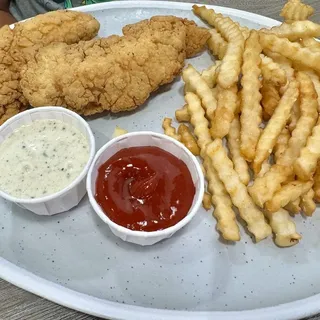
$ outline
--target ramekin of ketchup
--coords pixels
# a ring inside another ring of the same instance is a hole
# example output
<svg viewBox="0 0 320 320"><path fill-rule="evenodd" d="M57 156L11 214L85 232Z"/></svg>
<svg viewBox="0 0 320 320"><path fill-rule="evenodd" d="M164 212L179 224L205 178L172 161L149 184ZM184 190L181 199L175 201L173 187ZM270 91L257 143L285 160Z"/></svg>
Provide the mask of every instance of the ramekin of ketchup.
<svg viewBox="0 0 320 320"><path fill-rule="evenodd" d="M112 232L117 236L126 241L142 245L151 245L171 236L190 221L197 212L201 204L204 190L204 177L200 166L196 158L180 143L165 135L152 132L136 132L126 134L111 140L98 151L87 176L87 189L90 202L96 212L102 220L108 224Z"/></svg>

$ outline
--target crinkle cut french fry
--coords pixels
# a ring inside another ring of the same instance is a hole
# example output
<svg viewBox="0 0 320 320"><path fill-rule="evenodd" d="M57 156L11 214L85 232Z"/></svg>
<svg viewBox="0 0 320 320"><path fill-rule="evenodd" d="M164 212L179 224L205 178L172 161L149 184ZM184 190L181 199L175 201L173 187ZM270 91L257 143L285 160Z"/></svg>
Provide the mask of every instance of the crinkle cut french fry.
<svg viewBox="0 0 320 320"><path fill-rule="evenodd" d="M306 193L312 188L313 182L311 181L306 182L298 181L292 181L287 184L282 186L281 189L274 194L272 199L266 202L265 206L268 211L271 212L275 212L279 210L281 208L285 207L289 202L294 201L301 196Z"/></svg>
<svg viewBox="0 0 320 320"><path fill-rule="evenodd" d="M233 121L237 107L238 92L238 88L236 84L231 87L227 89L222 88L218 85L218 102L214 117L211 123L211 127L210 131L212 138L222 138L227 135L230 129L231 123Z"/></svg>
<svg viewBox="0 0 320 320"><path fill-rule="evenodd" d="M309 77L310 77L312 81L318 96L317 100L318 102L318 113L320 113L320 82L319 77L314 71L310 70L306 71L306 73Z"/></svg>
<svg viewBox="0 0 320 320"><path fill-rule="evenodd" d="M203 208L206 210L210 210L212 206L211 202L211 198L212 196L208 192L204 192L202 203Z"/></svg>
<svg viewBox="0 0 320 320"><path fill-rule="evenodd" d="M228 45L227 50L223 58L218 77L217 81L219 85L225 89L227 89L237 83L238 81L241 68L242 58L244 47L244 38L241 32L237 26L233 23L231 19L227 18L217 18L216 21L217 25L221 32L228 41Z"/></svg>
<svg viewBox="0 0 320 320"><path fill-rule="evenodd" d="M279 152L275 147L275 153L276 165L272 166L270 170L266 173L264 177L256 179L251 187L249 187L249 192L256 204L262 207L266 201L271 200L273 195L287 179L292 173L292 164L299 155L300 150L304 146L317 118L315 100L311 98L314 96L314 88L312 88L311 81L302 74L298 75L298 79L302 81L301 91L302 101L302 115L299 120L295 129L292 134L288 142L288 147L280 157ZM288 131L282 131L278 138L278 142L283 133L285 135L284 140L286 141L288 137Z"/></svg>
<svg viewBox="0 0 320 320"><path fill-rule="evenodd" d="M286 22L290 23L290 22L302 20L306 20L314 13L314 9L309 5L307 5L303 3L299 0L289 0L282 9L280 15L284 18Z"/></svg>
<svg viewBox="0 0 320 320"><path fill-rule="evenodd" d="M246 161L242 156L240 150L240 123L238 117L235 117L231 124L231 125L228 136L227 137L229 150L230 150L231 157L234 164L235 171L237 172L241 181L244 185L248 184L250 180L250 177L248 165Z"/></svg>
<svg viewBox="0 0 320 320"><path fill-rule="evenodd" d="M256 150L256 155L253 164L253 168L256 174L260 171L262 162L270 155L276 142L278 137L285 126L288 120L293 105L297 99L299 94L299 85L297 81L291 81L287 89L284 94L281 98L278 106L275 110L265 129L263 131L258 142Z"/></svg>
<svg viewBox="0 0 320 320"><path fill-rule="evenodd" d="M182 71L182 75L184 82L190 86L191 90L195 92L201 99L202 105L206 111L206 114L209 119L213 119L215 110L216 110L217 104L216 98L214 96L211 89L210 89L205 80L203 80L201 76L195 69L195 68L190 65Z"/></svg>
<svg viewBox="0 0 320 320"><path fill-rule="evenodd" d="M280 96L278 88L273 84L267 81L263 80L261 90L260 90L262 97L261 103L263 108L263 114L264 120L269 120L277 106L278 106L280 100Z"/></svg>
<svg viewBox="0 0 320 320"><path fill-rule="evenodd" d="M223 59L224 56L226 52L228 44L227 42L216 29L209 29L209 32L211 36L208 40L207 43L208 47L212 53L213 55L217 56L220 60Z"/></svg>
<svg viewBox="0 0 320 320"><path fill-rule="evenodd" d="M314 178L314 182L313 189L315 193L314 198L317 203L319 203L320 201L320 161L318 161L316 171L313 178Z"/></svg>
<svg viewBox="0 0 320 320"><path fill-rule="evenodd" d="M261 169L257 175L255 175L255 178L263 177L269 170L271 167L270 161L268 157L262 164Z"/></svg>
<svg viewBox="0 0 320 320"><path fill-rule="evenodd" d="M262 177L257 177L254 181L253 185L248 187L248 190L253 200L259 207L263 208L265 202L273 198L274 193L281 188L281 184L285 182L292 171L291 167L276 164L271 166L270 170L265 173Z"/></svg>
<svg viewBox="0 0 320 320"><path fill-rule="evenodd" d="M312 131L312 135L308 138L306 146L301 150L299 158L295 161L294 166L294 171L300 180L307 181L311 179L316 169L318 161L320 157L320 121L318 120L317 124Z"/></svg>
<svg viewBox="0 0 320 320"><path fill-rule="evenodd" d="M181 108L176 110L175 113L176 120L179 122L189 122L190 120L190 116L188 112L187 105L185 105Z"/></svg>
<svg viewBox="0 0 320 320"><path fill-rule="evenodd" d="M239 210L240 216L247 224L248 230L254 235L257 242L267 237L271 234L271 229L265 220L263 213L256 207L249 195L246 187L240 180L238 175L234 169L232 161L229 159L220 139L216 139L207 146L207 154L212 164L219 176L231 198L233 203Z"/></svg>
<svg viewBox="0 0 320 320"><path fill-rule="evenodd" d="M233 241L240 241L240 235L239 228L236 221L236 216L232 208L232 203L229 196L226 191L225 188L218 175L207 156L206 155L203 163L206 170L206 177L208 181L208 186L209 190L212 194L212 201L215 207L213 214L217 220L217 228L221 233L222 237L226 240Z"/></svg>
<svg viewBox="0 0 320 320"><path fill-rule="evenodd" d="M312 216L312 215L316 209L316 205L313 199L315 194L314 190L311 188L306 194L301 197L300 205L302 210L305 214L307 216Z"/></svg>
<svg viewBox="0 0 320 320"><path fill-rule="evenodd" d="M193 155L198 156L200 153L200 151L196 141L189 128L184 124L180 124L179 128L178 129L178 133L180 137L180 141L184 144Z"/></svg>
<svg viewBox="0 0 320 320"><path fill-rule="evenodd" d="M240 141L241 139L240 147L242 155L249 161L253 160L255 156L256 146L257 146L261 131L259 127L262 121L262 109L260 103L262 96L260 92L261 84L259 78L261 71L260 67L261 61L260 54L262 49L259 43L259 34L253 30L245 43L245 48L243 56L242 74L243 74L241 81L242 88L241 95L241 115L240 119L241 125Z"/></svg>
<svg viewBox="0 0 320 320"><path fill-rule="evenodd" d="M292 108L291 114L288 122L289 122L288 128L291 133L296 127L298 121L300 117L300 105L299 96L297 100L294 104Z"/></svg>
<svg viewBox="0 0 320 320"><path fill-rule="evenodd" d="M284 69L282 69L280 65L272 60L271 58L264 55L265 54L260 54L261 62L261 69L262 75L265 81L270 82L276 86L281 86L286 84L287 80L286 73Z"/></svg>
<svg viewBox="0 0 320 320"><path fill-rule="evenodd" d="M223 58L218 77L218 84L225 89L227 89L233 85L238 82L241 67L243 50L244 48L244 38L242 32L237 24L232 21L229 17L225 17L220 14L218 14L212 9L208 9L205 7L199 7L195 5L193 7L193 11L204 20L216 28L225 39L228 43L227 49Z"/></svg>
<svg viewBox="0 0 320 320"><path fill-rule="evenodd" d="M292 66L292 62L289 59L278 53L273 52L267 49L262 50L268 57L272 58L275 62L279 64L281 68L285 71L287 79L287 83L284 85L280 87L279 91L281 95L283 95L287 88L290 82L291 81L295 79L295 71Z"/></svg>
<svg viewBox="0 0 320 320"><path fill-rule="evenodd" d="M296 232L296 228L295 224L290 217L287 211L283 209L279 209L278 211L272 213L266 212L270 224L273 231L275 235L275 243L280 247L287 247L292 246L298 243L302 236Z"/></svg>
<svg viewBox="0 0 320 320"><path fill-rule="evenodd" d="M286 38L290 40L291 41L296 41L302 38L319 37L320 35L320 25L315 23L311 21L295 21L290 24L286 23L284 23L278 26L273 27L270 29L261 29L262 32L268 33L272 33L276 35L281 38Z"/></svg>
<svg viewBox="0 0 320 320"><path fill-rule="evenodd" d="M297 42L291 42L285 38L280 38L275 35L271 34L264 33L260 32L260 41L263 48L269 49L286 57L290 59L294 62L313 69L318 72L320 72L320 53L314 52L307 48L303 47Z"/></svg>
<svg viewBox="0 0 320 320"><path fill-rule="evenodd" d="M291 137L288 142L288 147L283 154L284 160L282 157L278 160L285 165L292 165L295 160L297 159L300 154L301 149L306 145L308 137L310 136L311 132L317 121L318 117L318 113L317 94L314 87L313 83L308 75L303 72L297 72L296 78L299 83L300 87L300 109L301 115L296 124Z"/></svg>
<svg viewBox="0 0 320 320"><path fill-rule="evenodd" d="M288 203L284 208L288 211L293 214L299 214L301 210L300 205L300 198L299 198L294 201Z"/></svg>
<svg viewBox="0 0 320 320"><path fill-rule="evenodd" d="M224 186L211 164L206 154L206 147L212 140L209 131L209 123L205 116L199 97L192 93L188 93L185 97L188 107L189 112L191 117L190 121L194 128L194 132L198 139L198 144L201 151L201 156L204 160L205 174L208 181L208 186L209 190L212 194L212 201L215 206L214 215L217 220L217 228L221 233L224 239L234 241L238 241L240 237L239 229L235 219L235 214L232 208L232 203L226 191Z"/></svg>
<svg viewBox="0 0 320 320"><path fill-rule="evenodd" d="M172 126L172 119L170 118L164 118L162 125L162 126L166 135L171 137L178 141L180 141L181 140L179 135L176 133L176 129Z"/></svg>
<svg viewBox="0 0 320 320"><path fill-rule="evenodd" d="M212 9L208 9L204 6L200 6L194 5L193 8L193 12L203 20L213 27L215 28L216 27L215 22L216 18L219 17L223 17L223 15L222 14L218 14Z"/></svg>
<svg viewBox="0 0 320 320"><path fill-rule="evenodd" d="M200 148L200 154L203 159L206 155L205 150L207 145L212 141L209 130L209 123L205 116L204 110L201 105L201 102L197 95L193 93L187 93L185 97L187 104L188 111L190 115L190 121L194 129L194 133L198 140L198 144Z"/></svg>
<svg viewBox="0 0 320 320"><path fill-rule="evenodd" d="M221 62L219 61L215 61L215 62L212 66L207 69L203 71L202 71L201 75L202 79L204 79L210 88L211 88L215 87L218 74L219 66L220 68Z"/></svg>
<svg viewBox="0 0 320 320"><path fill-rule="evenodd" d="M281 87L280 93L283 94L287 87L290 81L295 79L295 71L292 66L292 62L287 58L280 54L264 48L263 51L263 52L275 62L279 64L281 68L285 71L287 79L287 84Z"/></svg>
<svg viewBox="0 0 320 320"><path fill-rule="evenodd" d="M299 40L301 41L299 42L303 45L302 46L306 47L312 50L319 51L320 49L320 45L319 41L317 41L313 38L303 38Z"/></svg>
<svg viewBox="0 0 320 320"><path fill-rule="evenodd" d="M274 157L276 162L278 161L283 154L287 148L289 140L291 136L289 131L287 127L285 127L280 134L277 140L276 144L274 148Z"/></svg>

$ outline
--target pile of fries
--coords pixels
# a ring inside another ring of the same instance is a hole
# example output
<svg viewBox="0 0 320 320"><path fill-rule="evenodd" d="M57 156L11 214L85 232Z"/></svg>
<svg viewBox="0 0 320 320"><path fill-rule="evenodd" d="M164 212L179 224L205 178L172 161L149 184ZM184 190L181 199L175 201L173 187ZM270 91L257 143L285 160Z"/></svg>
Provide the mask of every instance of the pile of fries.
<svg viewBox="0 0 320 320"><path fill-rule="evenodd" d="M240 234L237 214L245 222L247 229L257 242L273 234L275 243L281 247L296 245L301 238L292 217L299 213L311 217L316 208L315 200L320 202L320 61L320 43L314 38L320 36L320 25L307 20L314 12L312 7L303 3L299 0L289 0L280 13L286 22L270 29L251 30L238 24L231 19L203 6L194 6L192 11L210 26L211 37L208 42L209 49L218 60L206 70L200 72L190 65L182 71L185 84L185 106L175 112L177 122L183 122L177 131L172 125L172 119L166 117L162 123L165 133L185 144L194 155L200 155L207 182L207 191L203 199L203 206L208 210L213 203L214 209L213 214L217 221L217 228L224 239L231 241L240 241Z"/></svg>

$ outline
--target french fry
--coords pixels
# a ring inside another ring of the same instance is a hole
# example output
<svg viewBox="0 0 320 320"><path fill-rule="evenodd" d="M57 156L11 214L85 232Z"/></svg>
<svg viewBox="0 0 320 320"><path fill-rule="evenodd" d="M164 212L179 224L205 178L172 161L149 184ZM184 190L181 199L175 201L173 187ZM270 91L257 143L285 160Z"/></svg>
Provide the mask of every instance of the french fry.
<svg viewBox="0 0 320 320"><path fill-rule="evenodd" d="M257 178L262 177L268 172L271 167L270 161L268 157L262 164L261 169L258 174L257 174L253 177Z"/></svg>
<svg viewBox="0 0 320 320"><path fill-rule="evenodd" d="M289 23L295 21L303 20L307 20L314 12L314 9L310 6L303 3L299 0L289 0L285 5L282 10L280 14L285 20L285 21Z"/></svg>
<svg viewBox="0 0 320 320"><path fill-rule="evenodd" d="M291 41L296 41L302 38L319 37L320 35L320 25L315 23L311 21L295 21L291 23L283 23L279 26L276 26L269 29L261 29L260 31L267 33L272 33L276 35L281 38L286 38L290 40Z"/></svg>
<svg viewBox="0 0 320 320"><path fill-rule="evenodd" d="M285 127L282 131L277 140L276 144L274 148L274 153L275 161L277 162L283 154L287 148L289 140L291 136L289 131L287 127Z"/></svg>
<svg viewBox="0 0 320 320"><path fill-rule="evenodd" d="M175 113L176 120L179 122L189 122L190 120L190 116L188 112L187 105L185 105L181 108L176 110Z"/></svg>
<svg viewBox="0 0 320 320"><path fill-rule="evenodd" d="M184 144L193 155L197 156L200 154L200 150L194 137L190 131L190 129L184 124L180 124L179 128L178 129L178 133L180 137L180 141Z"/></svg>
<svg viewBox="0 0 320 320"><path fill-rule="evenodd" d="M215 61L215 63L210 67L202 72L201 75L202 79L204 79L210 88L211 88L215 87L218 74L219 66L220 68L221 62L219 61Z"/></svg>
<svg viewBox="0 0 320 320"><path fill-rule="evenodd" d="M241 140L240 147L241 152L245 159L249 161L253 160L255 156L256 146L257 146L261 131L259 127L262 120L262 109L260 104L261 96L260 90L261 84L259 78L261 71L260 67L261 61L260 54L262 49L259 43L259 34L255 31L251 31L249 38L245 41L245 48L243 56L244 61L242 68L242 73L243 75L241 81L242 86L241 97L241 115L240 119L241 125L241 131L240 136Z"/></svg>
<svg viewBox="0 0 320 320"><path fill-rule="evenodd" d="M272 213L270 212L265 212L269 220L270 225L275 235L275 243L280 247L287 247L292 246L298 243L302 236L296 232L296 228L295 224L290 217L287 211L283 209L279 209L278 211Z"/></svg>
<svg viewBox="0 0 320 320"><path fill-rule="evenodd" d="M313 183L312 181L305 182L299 181L293 181L281 187L281 189L274 194L272 199L266 202L265 206L268 211L271 212L275 212L284 207L290 202L294 201L304 194L308 192L312 187Z"/></svg>
<svg viewBox="0 0 320 320"><path fill-rule="evenodd" d="M272 60L271 58L264 55L265 54L260 54L261 62L261 69L262 75L265 81L270 82L274 85L277 86L282 86L286 84L287 80L286 73L284 69L282 69L280 65Z"/></svg>
<svg viewBox="0 0 320 320"><path fill-rule="evenodd" d="M283 154L283 156L279 158L279 163L282 163L284 165L292 165L297 158L299 157L301 149L306 145L308 137L310 136L311 132L317 121L318 117L318 113L317 94L314 87L313 83L308 75L303 72L298 72L296 78L299 83L300 87L300 109L301 115L296 124L295 128L292 132L292 135L288 142L288 147Z"/></svg>
<svg viewBox="0 0 320 320"><path fill-rule="evenodd" d="M281 98L278 106L275 110L265 129L263 131L258 142L256 150L256 155L253 164L253 169L256 174L260 171L262 162L270 155L276 142L278 137L285 126L288 119L290 115L290 112L295 101L297 100L299 93L298 87L299 85L297 81L291 81L287 89L284 94Z"/></svg>
<svg viewBox="0 0 320 320"><path fill-rule="evenodd" d="M294 62L302 65L303 66L311 68L320 73L320 53L314 52L307 48L303 47L297 42L291 42L285 38L280 38L273 34L269 34L260 32L260 40L262 47L271 50L284 56L290 59Z"/></svg>
<svg viewBox="0 0 320 320"><path fill-rule="evenodd" d="M275 164L262 176L258 176L254 181L253 185L249 186L248 190L253 200L259 207L263 208L265 202L266 202L272 198L275 192L281 188L281 184L285 182L292 171L291 167Z"/></svg>
<svg viewBox="0 0 320 320"><path fill-rule="evenodd" d="M216 29L209 29L209 32L211 36L208 40L207 43L209 49L212 53L213 55L217 56L220 60L223 59L224 56L226 52L228 45L227 41L226 41Z"/></svg>
<svg viewBox="0 0 320 320"><path fill-rule="evenodd" d="M300 105L299 96L297 100L295 103L294 102L291 113L289 120L289 124L288 127L290 132L292 132L296 127L298 121L300 117Z"/></svg>
<svg viewBox="0 0 320 320"><path fill-rule="evenodd" d="M212 140L209 131L209 123L206 118L199 99L194 93L188 93L185 97L188 106L188 110L191 118L190 121L194 128L194 132L198 139L198 144L201 151L201 156L204 160L205 175L208 181L208 188L212 195L212 202L215 207L213 214L217 220L217 228L221 233L223 238L227 240L234 241L240 240L240 235L239 228L236 222L235 214L232 208L232 203L228 194L227 193L223 184L220 180L215 170L212 166L206 154L206 147Z"/></svg>
<svg viewBox="0 0 320 320"><path fill-rule="evenodd" d="M211 198L212 196L207 192L205 192L203 196L202 205L205 210L210 210L212 206L211 202Z"/></svg>
<svg viewBox="0 0 320 320"><path fill-rule="evenodd" d="M248 194L246 186L241 182L237 173L233 168L233 163L228 157L220 139L216 139L207 146L207 154L210 159L212 164L219 176L231 198L233 203L239 210L241 218L247 223L248 230L254 235L257 242L267 237L271 234L271 229L265 220L263 213L257 208Z"/></svg>
<svg viewBox="0 0 320 320"><path fill-rule="evenodd" d="M304 195L302 195L300 203L301 208L303 212L304 212L306 216L312 216L312 215L316 209L316 205L313 199L315 194L314 190L312 188Z"/></svg>
<svg viewBox="0 0 320 320"><path fill-rule="evenodd" d="M314 199L318 204L320 201L320 163L318 160L316 171L314 175L314 182L313 189L315 193L314 198Z"/></svg>
<svg viewBox="0 0 320 320"><path fill-rule="evenodd" d="M312 81L318 96L317 100L318 102L318 113L320 113L320 82L319 77L316 73L311 70L306 71L306 73L309 77L310 77Z"/></svg>
<svg viewBox="0 0 320 320"><path fill-rule="evenodd" d="M308 137L307 143L305 147L301 150L300 155L297 159L294 164L294 171L297 176L300 180L307 181L311 179L316 169L318 160L320 157L320 123L319 119L316 125L312 131L312 135Z"/></svg>
<svg viewBox="0 0 320 320"><path fill-rule="evenodd" d="M208 9L205 7L199 7L194 4L193 9L194 13L199 16L204 20L217 29L223 37L228 43L227 49L222 60L220 71L218 77L218 83L222 88L227 89L236 83L237 83L239 76L241 67L243 50L244 50L244 38L240 29L238 25L229 18L216 13L213 9Z"/></svg>
<svg viewBox="0 0 320 320"><path fill-rule="evenodd" d="M223 35L228 41L228 45L227 50L223 58L218 77L217 81L219 85L225 89L227 89L232 86L238 82L242 61L242 56L244 48L244 38L241 31L239 29L229 18L220 18L216 20L217 27Z"/></svg>
<svg viewBox="0 0 320 320"><path fill-rule="evenodd" d="M128 133L128 131L124 129L120 128L122 127L117 126L116 127L113 133L112 137L114 138L122 135Z"/></svg>
<svg viewBox="0 0 320 320"><path fill-rule="evenodd" d="M292 66L292 62L287 58L280 54L264 48L263 51L263 52L275 62L285 71L287 78L287 83L283 86L281 87L280 92L282 94L283 94L289 84L289 82L295 79L295 71Z"/></svg>
<svg viewBox="0 0 320 320"><path fill-rule="evenodd" d="M287 89L287 88L290 82L290 81L295 80L295 71L293 68L292 63L289 59L278 53L273 52L267 49L262 50L268 57L272 58L275 62L279 64L281 68L285 71L287 78L287 83L284 85L280 87L279 91L282 96Z"/></svg>
<svg viewBox="0 0 320 320"><path fill-rule="evenodd" d="M180 136L176 133L176 129L172 126L172 119L170 118L164 118L162 125L163 129L164 129L164 133L168 136L173 138L174 139L178 141L182 141L181 140Z"/></svg>
<svg viewBox="0 0 320 320"><path fill-rule="evenodd" d="M213 214L217 220L217 228L221 233L222 237L226 240L233 241L240 241L240 233L239 228L236 221L236 216L232 208L232 203L228 194L226 190L217 173L210 162L207 156L203 163L206 170L206 177L208 181L208 187L212 195L212 202L215 207Z"/></svg>
<svg viewBox="0 0 320 320"><path fill-rule="evenodd" d="M263 114L264 120L269 120L277 106L278 106L280 100L280 96L279 91L275 85L267 81L263 80L262 82L262 86L260 92L262 96L261 105L262 103L263 110Z"/></svg>
<svg viewBox="0 0 320 320"><path fill-rule="evenodd" d="M227 139L228 141L228 145L233 163L234 163L234 168L237 173L238 173L240 180L244 185L248 185L249 181L250 181L250 177L248 165L244 158L242 156L240 150L240 125L239 118L235 117L231 124Z"/></svg>
<svg viewBox="0 0 320 320"><path fill-rule="evenodd" d="M185 97L187 104L188 111L190 115L190 121L194 129L194 133L197 138L197 142L200 149L200 154L203 159L206 155L205 150L207 145L212 141L211 136L209 130L209 123L205 116L204 110L201 105L201 102L197 95L193 93L187 93Z"/></svg>
<svg viewBox="0 0 320 320"><path fill-rule="evenodd" d="M238 25L239 29L241 32L243 36L244 40L245 41L246 41L250 34L250 30L249 28L245 26L241 26L239 23L235 22L236 25Z"/></svg>
<svg viewBox="0 0 320 320"><path fill-rule="evenodd" d="M317 41L313 38L303 38L299 40L301 41L299 42L303 45L302 46L306 47L312 50L319 51L320 49L320 45L319 41Z"/></svg>
<svg viewBox="0 0 320 320"><path fill-rule="evenodd" d="M233 120L237 108L238 88L236 84L229 88L230 89L225 89L218 86L218 99L217 108L213 119L211 123L211 127L210 131L212 138L222 138L227 135L230 129L231 123Z"/></svg>
<svg viewBox="0 0 320 320"><path fill-rule="evenodd" d="M205 80L203 80L200 74L190 65L182 71L182 75L184 82L190 86L191 90L195 92L201 99L202 104L206 111L207 117L211 120L213 119L215 110L216 110L217 104L216 98L214 96L211 89L210 89Z"/></svg>
<svg viewBox="0 0 320 320"><path fill-rule="evenodd" d="M315 102L312 98L314 95L314 89L309 78L303 74L299 74L297 78L301 81L301 87L302 115L298 121L297 125L287 143L288 146L283 153L280 148L280 153L278 142L283 145L288 138L288 132L284 128L278 138L275 148L275 154L276 164L272 166L270 170L266 173L264 177L255 180L253 185L249 188L249 192L256 204L262 207L266 201L271 200L275 192L280 189L282 182L283 184L292 173L292 166L295 160L299 155L301 149L305 144L317 119L317 114Z"/></svg>
<svg viewBox="0 0 320 320"><path fill-rule="evenodd" d="M299 214L301 210L300 205L300 198L299 198L294 201L288 203L284 208L288 211L293 214Z"/></svg>

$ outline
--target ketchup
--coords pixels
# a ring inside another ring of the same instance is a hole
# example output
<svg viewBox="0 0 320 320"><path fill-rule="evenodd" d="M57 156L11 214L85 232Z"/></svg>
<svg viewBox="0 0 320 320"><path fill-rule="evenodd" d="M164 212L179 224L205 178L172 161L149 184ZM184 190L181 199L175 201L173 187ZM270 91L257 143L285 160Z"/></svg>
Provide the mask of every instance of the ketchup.
<svg viewBox="0 0 320 320"><path fill-rule="evenodd" d="M105 213L111 220L117 224L132 230L145 231L153 231L165 229L176 224L186 216L192 204L195 193L195 187L190 173L185 163L170 153L163 150L157 147L147 147L134 147L122 149L105 162L98 170L98 176L96 182L96 191L95 198Z"/></svg>

